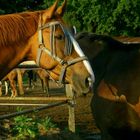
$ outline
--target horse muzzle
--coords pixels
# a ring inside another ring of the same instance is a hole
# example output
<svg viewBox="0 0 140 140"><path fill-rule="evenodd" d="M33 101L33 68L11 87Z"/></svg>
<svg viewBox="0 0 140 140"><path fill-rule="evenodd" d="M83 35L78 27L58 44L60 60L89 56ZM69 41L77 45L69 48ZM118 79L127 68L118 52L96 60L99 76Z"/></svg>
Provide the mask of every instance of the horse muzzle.
<svg viewBox="0 0 140 140"><path fill-rule="evenodd" d="M93 85L93 81L91 77L87 76L89 77L83 77L81 76L80 78L75 76L74 75L73 80L72 87L74 91L76 94L76 96L80 96L85 95L91 92L92 90Z"/></svg>

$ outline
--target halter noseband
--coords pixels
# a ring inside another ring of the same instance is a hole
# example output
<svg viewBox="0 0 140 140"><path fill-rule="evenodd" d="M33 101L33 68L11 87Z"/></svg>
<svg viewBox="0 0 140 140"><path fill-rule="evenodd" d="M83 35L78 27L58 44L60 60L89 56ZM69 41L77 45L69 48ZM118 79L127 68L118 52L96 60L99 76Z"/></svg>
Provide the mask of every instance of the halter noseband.
<svg viewBox="0 0 140 140"><path fill-rule="evenodd" d="M78 62L85 60L87 60L87 57L85 56L79 57L72 60L66 61L60 58L56 55L55 36L55 32L56 26L60 26L63 32L64 32L65 38L65 49L64 51L65 55L70 55L72 51L72 42L69 36L70 33L65 29L59 21L56 21L48 23L43 26L39 27L39 31L38 29L39 35L38 37L39 41L39 45L37 54L37 58L36 61L37 65L40 65L40 60L42 53L43 52L47 53L50 56L55 60L59 62L62 66L62 67L59 79L59 83L63 83L64 78L66 71L67 67L68 67ZM51 52L47 47L46 49L45 45L43 41L43 37L42 30L46 28L50 28L50 38Z"/></svg>

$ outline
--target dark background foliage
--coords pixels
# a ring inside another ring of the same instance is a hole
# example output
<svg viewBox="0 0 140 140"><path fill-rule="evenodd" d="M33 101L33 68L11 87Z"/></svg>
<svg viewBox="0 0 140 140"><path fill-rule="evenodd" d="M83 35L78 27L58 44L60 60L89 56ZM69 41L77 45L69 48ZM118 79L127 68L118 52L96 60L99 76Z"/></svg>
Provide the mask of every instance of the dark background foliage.
<svg viewBox="0 0 140 140"><path fill-rule="evenodd" d="M106 34L118 36L120 35L129 36L140 36L140 0L102 0L104 1L98 0L68 0L67 10L64 17L67 23L71 25L75 25L78 31L88 31L97 33L102 34ZM0 14L4 14L11 13L20 12L29 10L36 10L48 8L54 1L55 0L0 0Z"/></svg>

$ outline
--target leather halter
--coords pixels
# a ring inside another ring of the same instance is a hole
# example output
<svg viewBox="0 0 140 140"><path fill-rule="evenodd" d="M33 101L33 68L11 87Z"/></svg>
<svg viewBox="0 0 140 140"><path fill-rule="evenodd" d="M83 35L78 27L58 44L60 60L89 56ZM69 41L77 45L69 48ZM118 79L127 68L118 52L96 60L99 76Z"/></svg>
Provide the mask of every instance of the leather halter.
<svg viewBox="0 0 140 140"><path fill-rule="evenodd" d="M53 21L55 22L51 22L44 25L38 28L40 29L38 31L39 35L38 37L39 41L39 45L38 49L36 62L39 67L40 63L40 59L43 51L44 52L46 53L50 56L55 60L59 62L62 66L61 72L60 75L59 80L58 82L62 84L64 82L64 78L66 71L67 67L68 67L76 63L81 61L89 59L85 56L79 57L72 60L66 61L62 59L58 56L56 55L55 50L55 38L54 34L55 32L55 28L56 26L60 26L62 30L64 33L66 39L65 40L65 51L64 49L65 55L70 55L72 51L72 47L71 43L72 43L69 36L70 34L70 32L65 28L64 27L59 21ZM46 28L50 28L50 37L51 51L47 48L46 48L44 43L43 41L43 37L42 30Z"/></svg>

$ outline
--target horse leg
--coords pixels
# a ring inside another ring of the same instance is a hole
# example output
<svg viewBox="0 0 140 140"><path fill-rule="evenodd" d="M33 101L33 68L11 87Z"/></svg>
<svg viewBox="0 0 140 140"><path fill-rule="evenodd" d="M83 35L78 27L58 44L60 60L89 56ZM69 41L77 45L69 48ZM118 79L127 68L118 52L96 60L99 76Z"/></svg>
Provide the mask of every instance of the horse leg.
<svg viewBox="0 0 140 140"><path fill-rule="evenodd" d="M47 94L48 97L49 95L49 83L48 80L49 82L49 77L50 76L46 75L46 72L45 74L43 70L39 70L37 71L36 71L41 81L43 92Z"/></svg>
<svg viewBox="0 0 140 140"><path fill-rule="evenodd" d="M2 96L2 82L0 80L0 96Z"/></svg>
<svg viewBox="0 0 140 140"><path fill-rule="evenodd" d="M44 85L44 81L40 78L42 88L43 92L45 92Z"/></svg>
<svg viewBox="0 0 140 140"><path fill-rule="evenodd" d="M34 89L36 85L33 79L31 80L32 84L32 87L30 88Z"/></svg>
<svg viewBox="0 0 140 140"><path fill-rule="evenodd" d="M29 79L29 89L33 89L33 80L31 79Z"/></svg>
<svg viewBox="0 0 140 140"><path fill-rule="evenodd" d="M11 88L11 93L12 91L11 97L16 97L17 95L16 85L14 80L9 80Z"/></svg>
<svg viewBox="0 0 140 140"><path fill-rule="evenodd" d="M37 78L36 76L36 73L33 71L32 70L33 74L32 80L33 88L37 87L36 86Z"/></svg>
<svg viewBox="0 0 140 140"><path fill-rule="evenodd" d="M32 83L34 86L33 79L33 72L34 71L30 70L26 73L28 73L29 83L29 89L32 89Z"/></svg>
<svg viewBox="0 0 140 140"><path fill-rule="evenodd" d="M43 92L48 94L48 87L47 89L45 78L41 79L43 78L40 77L42 88Z"/></svg>
<svg viewBox="0 0 140 140"><path fill-rule="evenodd" d="M27 90L31 89L31 79L32 78L28 77L28 87L26 88Z"/></svg>
<svg viewBox="0 0 140 140"><path fill-rule="evenodd" d="M47 81L44 77L43 79L40 77L42 87L43 91L43 92L47 94L48 97L49 95L49 90Z"/></svg>

